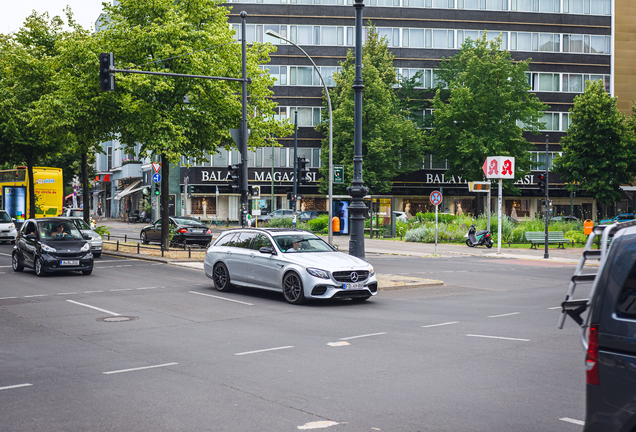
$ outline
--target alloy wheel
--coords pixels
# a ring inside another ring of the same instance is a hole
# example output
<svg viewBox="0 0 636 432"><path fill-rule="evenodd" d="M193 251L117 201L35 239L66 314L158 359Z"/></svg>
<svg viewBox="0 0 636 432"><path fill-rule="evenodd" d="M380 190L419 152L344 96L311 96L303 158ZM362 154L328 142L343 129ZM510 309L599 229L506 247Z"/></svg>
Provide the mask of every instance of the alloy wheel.
<svg viewBox="0 0 636 432"><path fill-rule="evenodd" d="M294 304L299 304L303 303L305 299L304 296L302 283L299 277L296 273L290 273L285 276L283 283L283 293L285 298L289 303Z"/></svg>

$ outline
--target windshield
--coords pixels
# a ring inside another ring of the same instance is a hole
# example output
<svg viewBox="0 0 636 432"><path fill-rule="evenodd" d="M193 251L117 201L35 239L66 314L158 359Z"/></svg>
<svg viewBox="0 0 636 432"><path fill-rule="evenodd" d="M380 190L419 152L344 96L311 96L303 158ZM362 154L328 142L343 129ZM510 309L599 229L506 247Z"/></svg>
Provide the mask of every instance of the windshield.
<svg viewBox="0 0 636 432"><path fill-rule="evenodd" d="M39 234L42 239L51 240L83 240L83 237L73 222L65 220L67 221L41 221L37 222Z"/></svg>
<svg viewBox="0 0 636 432"><path fill-rule="evenodd" d="M198 220L189 218L174 218L174 221L179 225L193 225L206 227L206 225Z"/></svg>
<svg viewBox="0 0 636 432"><path fill-rule="evenodd" d="M285 253L310 252L333 252L333 249L325 242L321 239L310 234L295 234L291 235L285 235L275 236L274 238L281 251Z"/></svg>
<svg viewBox="0 0 636 432"><path fill-rule="evenodd" d="M12 220L8 213L3 211L0 211L0 222L12 222Z"/></svg>
<svg viewBox="0 0 636 432"><path fill-rule="evenodd" d="M70 212L70 216L73 217L83 217L83 210L73 210Z"/></svg>
<svg viewBox="0 0 636 432"><path fill-rule="evenodd" d="M89 230L91 229L86 222L82 219L76 219L75 221L79 226L80 229L85 230Z"/></svg>

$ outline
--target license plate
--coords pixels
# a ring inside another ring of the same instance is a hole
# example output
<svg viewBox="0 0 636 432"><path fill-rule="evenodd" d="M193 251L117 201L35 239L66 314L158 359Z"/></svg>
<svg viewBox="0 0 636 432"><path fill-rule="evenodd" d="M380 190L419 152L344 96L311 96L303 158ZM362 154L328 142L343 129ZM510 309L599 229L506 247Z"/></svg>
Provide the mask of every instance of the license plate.
<svg viewBox="0 0 636 432"><path fill-rule="evenodd" d="M61 266L79 266L80 264L79 260L63 260L59 262Z"/></svg>
<svg viewBox="0 0 636 432"><path fill-rule="evenodd" d="M345 283L347 284L343 284L343 288L347 290L354 290L363 289L364 287L364 283Z"/></svg>

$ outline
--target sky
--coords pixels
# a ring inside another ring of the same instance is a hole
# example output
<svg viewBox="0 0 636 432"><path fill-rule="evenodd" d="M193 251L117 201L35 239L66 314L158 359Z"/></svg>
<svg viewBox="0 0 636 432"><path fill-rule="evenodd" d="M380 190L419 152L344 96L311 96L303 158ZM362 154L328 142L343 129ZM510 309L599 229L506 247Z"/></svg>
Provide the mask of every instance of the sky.
<svg viewBox="0 0 636 432"><path fill-rule="evenodd" d="M22 25L26 17L30 15L34 9L39 13L48 12L50 16L60 15L64 17L63 11L66 6L70 6L73 12L75 20L85 28L94 29L94 25L102 10L102 0L4 0L0 14L0 33L16 32Z"/></svg>

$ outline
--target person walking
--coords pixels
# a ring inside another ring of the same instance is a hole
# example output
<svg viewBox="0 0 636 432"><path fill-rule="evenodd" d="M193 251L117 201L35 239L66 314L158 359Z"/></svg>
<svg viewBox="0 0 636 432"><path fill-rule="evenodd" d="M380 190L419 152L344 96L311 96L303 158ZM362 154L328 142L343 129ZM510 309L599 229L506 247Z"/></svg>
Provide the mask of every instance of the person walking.
<svg viewBox="0 0 636 432"><path fill-rule="evenodd" d="M97 218L98 222L101 221L102 211L102 206L101 202L98 203L97 212Z"/></svg>

